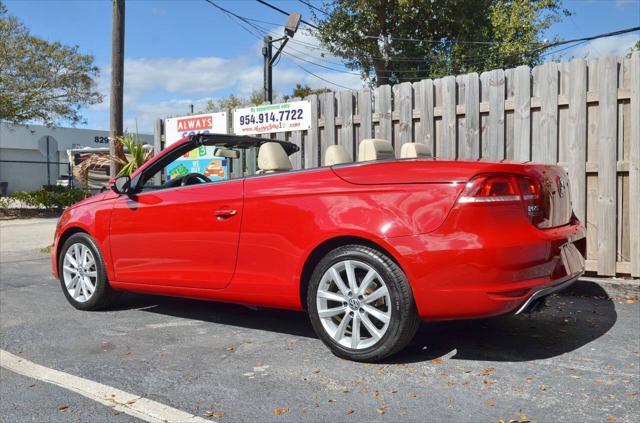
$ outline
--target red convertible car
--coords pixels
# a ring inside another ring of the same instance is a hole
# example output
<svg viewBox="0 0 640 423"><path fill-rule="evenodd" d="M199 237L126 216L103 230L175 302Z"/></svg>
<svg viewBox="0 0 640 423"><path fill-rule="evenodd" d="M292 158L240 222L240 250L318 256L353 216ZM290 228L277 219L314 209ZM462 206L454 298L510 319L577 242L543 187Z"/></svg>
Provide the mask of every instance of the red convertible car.
<svg viewBox="0 0 640 423"><path fill-rule="evenodd" d="M130 176L116 177L111 190L97 194L65 210L59 221L52 250L52 268L68 301L81 311L108 307L122 290L307 311L318 337L338 356L359 361L376 361L399 351L412 339L421 320L481 318L525 311L546 295L567 287L584 272L585 230L572 211L567 176L560 166L479 161L445 161L424 157L423 144L404 144L400 160L395 158L389 141L371 139L360 142L357 163L339 145L328 148L323 167L294 171L288 156L299 149L294 143L227 135L195 135L170 146ZM258 173L252 176L214 181L201 172L168 173L175 161L207 148L214 148L215 156L237 165L240 150L258 149Z"/></svg>

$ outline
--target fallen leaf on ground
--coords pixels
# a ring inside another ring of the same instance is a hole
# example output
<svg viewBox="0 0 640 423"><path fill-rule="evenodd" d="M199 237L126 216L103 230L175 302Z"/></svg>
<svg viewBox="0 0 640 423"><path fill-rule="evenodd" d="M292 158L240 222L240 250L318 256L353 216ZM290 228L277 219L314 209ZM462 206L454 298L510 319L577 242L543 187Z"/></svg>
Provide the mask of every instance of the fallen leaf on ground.
<svg viewBox="0 0 640 423"><path fill-rule="evenodd" d="M491 401L487 401L484 403L485 407L494 407L495 405L495 403Z"/></svg>
<svg viewBox="0 0 640 423"><path fill-rule="evenodd" d="M495 383L496 381L494 380L486 379L482 382L486 385L491 385Z"/></svg>
<svg viewBox="0 0 640 423"><path fill-rule="evenodd" d="M431 362L433 364L438 365L443 363L443 360L440 358L434 358L436 359L432 359Z"/></svg>
<svg viewBox="0 0 640 423"><path fill-rule="evenodd" d="M492 367L488 368L487 368L482 371L478 373L478 376L486 376L494 372L496 369Z"/></svg>
<svg viewBox="0 0 640 423"><path fill-rule="evenodd" d="M376 388L373 392L374 397L378 397L380 394L379 390L377 389Z"/></svg>
<svg viewBox="0 0 640 423"><path fill-rule="evenodd" d="M68 407L67 405L60 405L59 407L58 405L58 410L61 411L65 411L69 408Z"/></svg>
<svg viewBox="0 0 640 423"><path fill-rule="evenodd" d="M617 421L617 417L611 415L607 417L607 421L610 422L615 422Z"/></svg>
<svg viewBox="0 0 640 423"><path fill-rule="evenodd" d="M342 389L341 393L342 392L344 394L351 392L347 389Z"/></svg>
<svg viewBox="0 0 640 423"><path fill-rule="evenodd" d="M137 400L135 399L134 399L127 401L126 404L134 404Z"/></svg>
<svg viewBox="0 0 640 423"><path fill-rule="evenodd" d="M285 414L289 412L289 408L287 407L285 408L277 408L274 410L274 414L277 416L279 416L283 414Z"/></svg>
<svg viewBox="0 0 640 423"><path fill-rule="evenodd" d="M353 409L349 409L347 410L346 410L345 414L350 415L354 413L354 410Z"/></svg>
<svg viewBox="0 0 640 423"><path fill-rule="evenodd" d="M393 394L397 393L397 390L395 389L393 389L389 391L392 395Z"/></svg>
<svg viewBox="0 0 640 423"><path fill-rule="evenodd" d="M230 344L225 347L225 350L229 352L233 352L235 349L233 345L231 344Z"/></svg>
<svg viewBox="0 0 640 423"><path fill-rule="evenodd" d="M314 369L313 372L315 374L320 373L320 369Z"/></svg>
<svg viewBox="0 0 640 423"><path fill-rule="evenodd" d="M337 401L334 399L329 399L328 402L330 403L334 403Z"/></svg>
<svg viewBox="0 0 640 423"><path fill-rule="evenodd" d="M414 399L417 395L415 392L409 392L408 395L410 397L414 397Z"/></svg>
<svg viewBox="0 0 640 423"><path fill-rule="evenodd" d="M203 416L208 417L224 417L225 413L226 412L220 411L205 411L203 414Z"/></svg>
<svg viewBox="0 0 640 423"><path fill-rule="evenodd" d="M375 410L380 414L384 414L386 411L386 407L379 407Z"/></svg>

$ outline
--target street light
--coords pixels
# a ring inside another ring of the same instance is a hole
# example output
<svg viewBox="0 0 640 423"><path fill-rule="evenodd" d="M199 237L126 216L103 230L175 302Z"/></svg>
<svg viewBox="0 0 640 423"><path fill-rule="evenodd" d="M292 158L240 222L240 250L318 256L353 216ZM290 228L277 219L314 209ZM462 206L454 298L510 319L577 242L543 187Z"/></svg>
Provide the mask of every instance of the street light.
<svg viewBox="0 0 640 423"><path fill-rule="evenodd" d="M294 36L299 26L301 19L301 14L297 12L294 12L289 15L287 23L284 29L284 36L275 40L270 36L265 36L263 40L263 47L262 52L264 59L264 82L263 86L264 92L264 101L270 103L273 101L272 94L272 66L281 53L288 40ZM272 47L273 43L278 41L281 42L274 56L272 53Z"/></svg>

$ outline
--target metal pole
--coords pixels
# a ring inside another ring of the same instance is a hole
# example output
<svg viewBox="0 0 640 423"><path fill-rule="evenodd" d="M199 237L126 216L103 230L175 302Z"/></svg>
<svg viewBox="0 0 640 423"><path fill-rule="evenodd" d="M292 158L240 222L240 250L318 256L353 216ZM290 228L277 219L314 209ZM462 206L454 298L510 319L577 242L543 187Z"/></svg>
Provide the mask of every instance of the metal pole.
<svg viewBox="0 0 640 423"><path fill-rule="evenodd" d="M159 153L162 149L163 119L156 119L154 127L154 155ZM157 172L154 177L154 185L158 186L162 184L162 172Z"/></svg>
<svg viewBox="0 0 640 423"><path fill-rule="evenodd" d="M49 136L46 136L46 153L47 173L47 177L48 185L51 185L50 172L50 143Z"/></svg>
<svg viewBox="0 0 640 423"><path fill-rule="evenodd" d="M125 20L125 0L112 0L112 47L111 64L112 68L111 73L110 108L110 155L119 157L123 155L123 146L118 142L116 142L116 138L122 136L123 132L123 82L124 60L124 42ZM111 160L110 169L110 174L113 178L119 170L119 166Z"/></svg>
<svg viewBox="0 0 640 423"><path fill-rule="evenodd" d="M263 40L263 49L262 49L264 60L264 82L263 86L264 94L264 101L268 103L272 102L272 38L271 36L265 36Z"/></svg>

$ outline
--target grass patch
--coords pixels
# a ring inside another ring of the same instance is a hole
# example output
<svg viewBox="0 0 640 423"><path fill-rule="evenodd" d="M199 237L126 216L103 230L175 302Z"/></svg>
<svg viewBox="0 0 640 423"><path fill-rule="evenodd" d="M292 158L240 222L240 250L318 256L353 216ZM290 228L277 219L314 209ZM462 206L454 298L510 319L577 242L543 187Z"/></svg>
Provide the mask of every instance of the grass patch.
<svg viewBox="0 0 640 423"><path fill-rule="evenodd" d="M47 254L51 253L51 250L52 246L50 245L45 247L44 247L40 249L41 254L42 253L46 253Z"/></svg>

